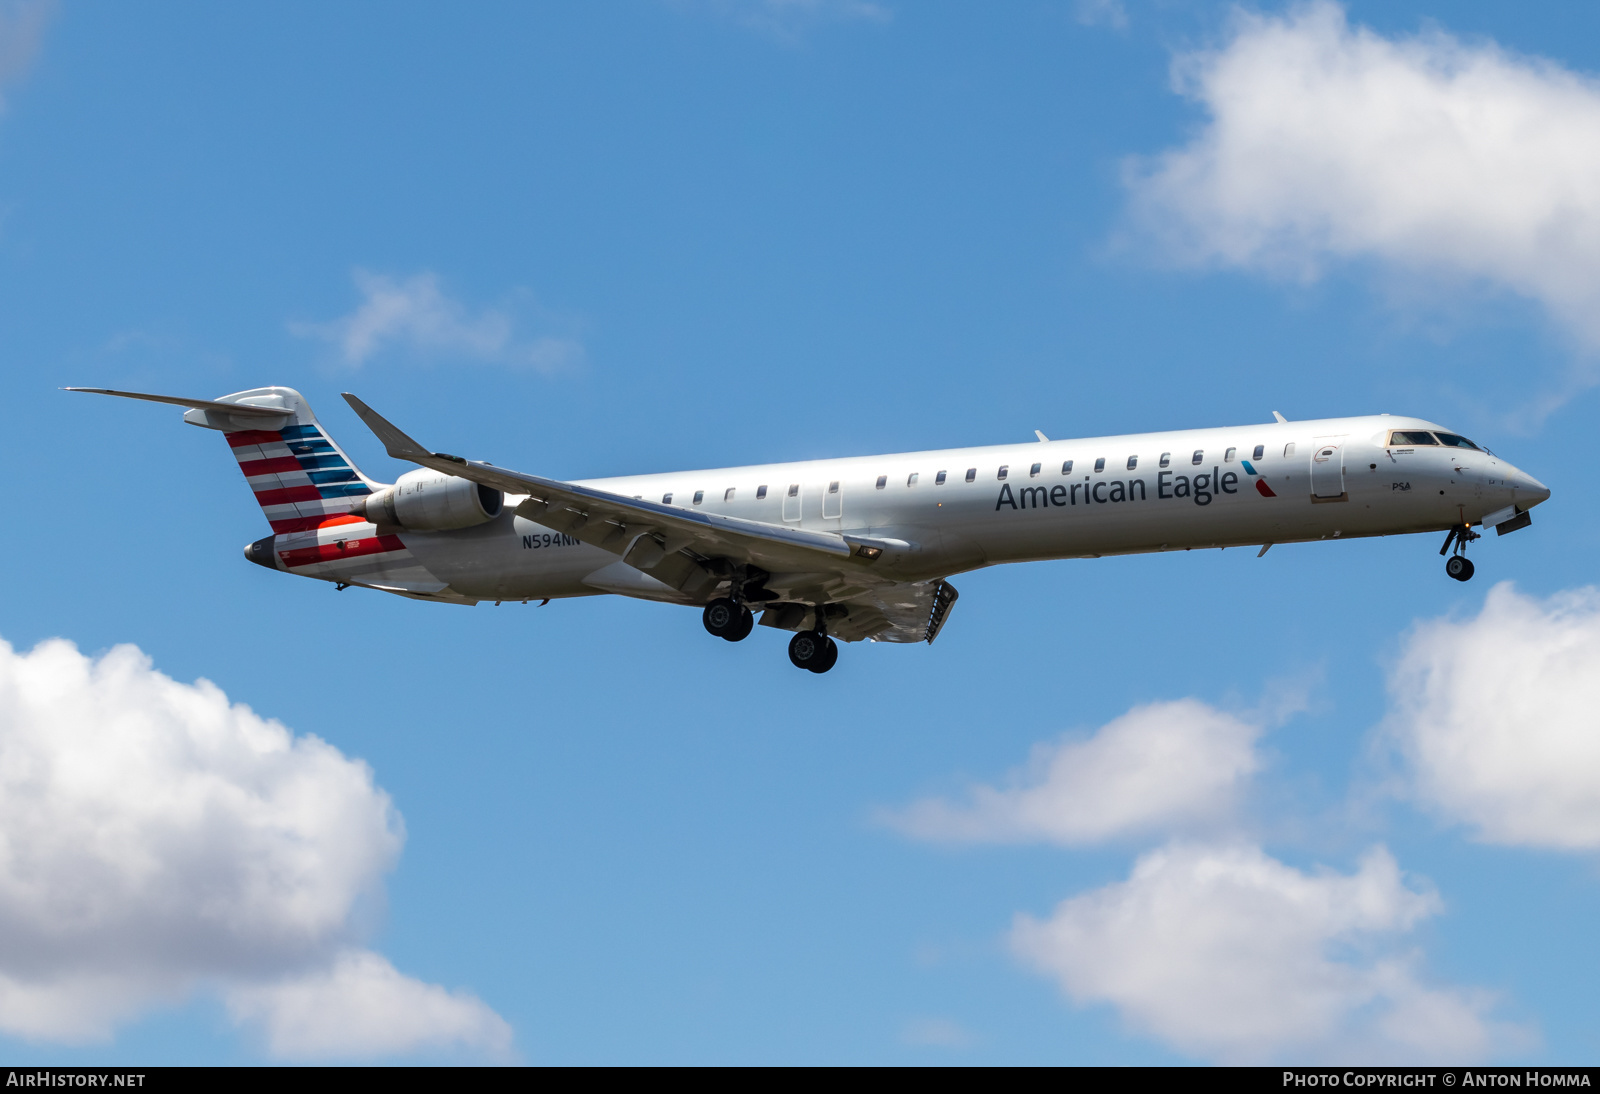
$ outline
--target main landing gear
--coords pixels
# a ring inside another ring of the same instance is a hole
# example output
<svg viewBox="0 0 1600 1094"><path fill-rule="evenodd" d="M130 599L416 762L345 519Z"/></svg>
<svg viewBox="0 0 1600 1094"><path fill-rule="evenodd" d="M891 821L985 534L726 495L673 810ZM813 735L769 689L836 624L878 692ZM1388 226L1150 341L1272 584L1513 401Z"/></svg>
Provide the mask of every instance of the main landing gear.
<svg viewBox="0 0 1600 1094"><path fill-rule="evenodd" d="M820 623L817 629L797 632L791 640L788 651L791 662L797 667L819 674L829 671L837 662L839 651L836 642L826 634L825 626ZM707 604L703 612L703 624L710 634L731 642L741 641L751 633L754 623L753 613L747 606L730 598L718 598Z"/></svg>
<svg viewBox="0 0 1600 1094"><path fill-rule="evenodd" d="M727 598L718 598L708 603L703 613L703 623L707 631L713 635L731 642L741 641L751 633L754 623L753 613L745 606Z"/></svg>
<svg viewBox="0 0 1600 1094"><path fill-rule="evenodd" d="M822 631L802 631L795 634L789 645L789 657L794 666L820 674L829 671L838 659L838 645Z"/></svg>
<svg viewBox="0 0 1600 1094"><path fill-rule="evenodd" d="M1447 559L1446 572L1449 577L1464 582L1471 579L1475 571L1475 567L1465 554L1467 543L1482 537L1477 533L1472 531L1470 525L1461 525L1450 530L1440 550L1441 555L1446 554L1454 543L1455 552Z"/></svg>

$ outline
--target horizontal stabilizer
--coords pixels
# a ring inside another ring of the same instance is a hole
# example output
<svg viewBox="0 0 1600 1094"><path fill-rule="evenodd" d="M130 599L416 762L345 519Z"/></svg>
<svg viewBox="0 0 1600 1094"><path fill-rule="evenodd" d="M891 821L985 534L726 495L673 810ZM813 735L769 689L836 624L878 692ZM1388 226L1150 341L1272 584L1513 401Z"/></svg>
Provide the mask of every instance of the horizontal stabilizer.
<svg viewBox="0 0 1600 1094"><path fill-rule="evenodd" d="M95 393L225 413L237 417L282 418L294 412L281 406L273 407L205 400L86 387L67 387L62 389L67 391Z"/></svg>

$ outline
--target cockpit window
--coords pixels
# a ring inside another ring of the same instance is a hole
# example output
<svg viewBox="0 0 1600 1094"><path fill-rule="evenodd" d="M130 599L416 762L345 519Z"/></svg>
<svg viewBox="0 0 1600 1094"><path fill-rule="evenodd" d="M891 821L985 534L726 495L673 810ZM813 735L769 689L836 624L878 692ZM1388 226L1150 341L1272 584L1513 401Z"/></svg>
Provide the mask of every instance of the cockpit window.
<svg viewBox="0 0 1600 1094"><path fill-rule="evenodd" d="M1446 446L1479 450L1478 446L1466 438L1456 434L1443 432L1438 432L1437 436L1440 442Z"/></svg>
<svg viewBox="0 0 1600 1094"><path fill-rule="evenodd" d="M1388 447L1437 446L1439 443L1430 432L1422 431L1402 431L1396 430L1391 433Z"/></svg>

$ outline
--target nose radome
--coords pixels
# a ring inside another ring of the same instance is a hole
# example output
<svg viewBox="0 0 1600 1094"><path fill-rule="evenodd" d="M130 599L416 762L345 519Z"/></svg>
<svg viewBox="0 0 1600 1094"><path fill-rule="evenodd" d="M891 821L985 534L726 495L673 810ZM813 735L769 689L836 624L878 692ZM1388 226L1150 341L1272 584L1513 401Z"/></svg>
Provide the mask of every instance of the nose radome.
<svg viewBox="0 0 1600 1094"><path fill-rule="evenodd" d="M1516 503L1524 508L1530 508L1547 500L1551 495L1550 489L1537 480L1525 474L1519 474L1514 488Z"/></svg>

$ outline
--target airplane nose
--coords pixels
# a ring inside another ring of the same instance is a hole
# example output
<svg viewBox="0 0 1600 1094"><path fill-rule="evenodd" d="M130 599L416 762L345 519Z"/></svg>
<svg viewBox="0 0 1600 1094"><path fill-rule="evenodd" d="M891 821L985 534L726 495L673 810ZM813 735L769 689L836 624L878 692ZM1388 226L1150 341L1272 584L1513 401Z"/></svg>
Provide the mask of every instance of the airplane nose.
<svg viewBox="0 0 1600 1094"><path fill-rule="evenodd" d="M1519 473L1514 486L1515 500L1519 507L1528 509L1549 499L1551 492L1545 485L1528 475Z"/></svg>

